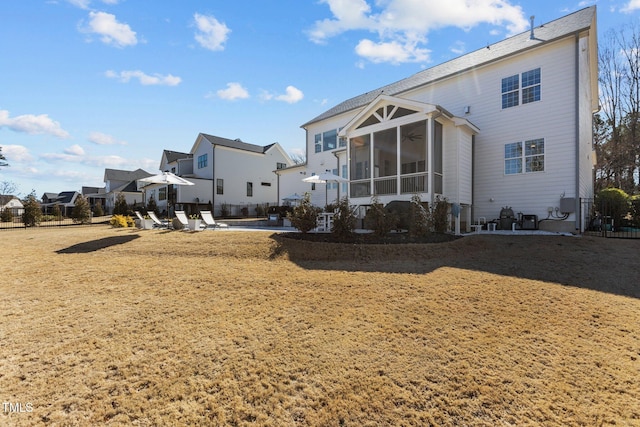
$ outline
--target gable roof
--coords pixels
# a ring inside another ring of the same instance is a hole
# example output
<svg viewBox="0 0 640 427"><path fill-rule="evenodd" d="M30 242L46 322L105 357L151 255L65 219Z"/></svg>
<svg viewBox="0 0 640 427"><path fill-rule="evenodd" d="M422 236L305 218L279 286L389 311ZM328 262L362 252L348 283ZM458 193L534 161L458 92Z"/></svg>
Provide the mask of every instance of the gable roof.
<svg viewBox="0 0 640 427"><path fill-rule="evenodd" d="M2 206L7 205L10 201L14 199L18 199L19 201L19 198L13 195L0 195L0 206Z"/></svg>
<svg viewBox="0 0 640 427"><path fill-rule="evenodd" d="M244 142L239 139L232 140L230 139L214 136L202 133L198 135L213 145L217 145L235 149L257 153L264 153L276 143L265 146L261 146Z"/></svg>
<svg viewBox="0 0 640 427"><path fill-rule="evenodd" d="M534 28L534 38L530 38L531 32L527 31L446 62L424 70L409 77L347 100L335 106L302 125L302 128L319 121L365 106L382 94L395 96L416 88L499 60L519 52L525 51L557 40L590 28L594 22L596 11L596 6L591 6Z"/></svg>
<svg viewBox="0 0 640 427"><path fill-rule="evenodd" d="M171 163L181 159L192 158L193 156L192 154L168 150L164 150L164 155L166 159L167 163Z"/></svg>
<svg viewBox="0 0 640 427"><path fill-rule="evenodd" d="M104 181L134 181L138 179L145 178L151 176L151 174L141 169L138 169L134 171L121 170L113 169L105 169Z"/></svg>

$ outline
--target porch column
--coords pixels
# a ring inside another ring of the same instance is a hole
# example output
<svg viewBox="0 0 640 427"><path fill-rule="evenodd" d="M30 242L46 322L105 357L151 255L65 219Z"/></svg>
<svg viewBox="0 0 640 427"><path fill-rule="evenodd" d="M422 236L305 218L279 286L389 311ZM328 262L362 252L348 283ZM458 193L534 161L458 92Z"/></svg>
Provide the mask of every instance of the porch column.
<svg viewBox="0 0 640 427"><path fill-rule="evenodd" d="M434 175L433 146L433 128L434 130L433 121L433 115L429 113L426 123L426 131L427 157L427 168L428 184L427 188L430 196L429 204L432 205L435 199L434 196Z"/></svg>

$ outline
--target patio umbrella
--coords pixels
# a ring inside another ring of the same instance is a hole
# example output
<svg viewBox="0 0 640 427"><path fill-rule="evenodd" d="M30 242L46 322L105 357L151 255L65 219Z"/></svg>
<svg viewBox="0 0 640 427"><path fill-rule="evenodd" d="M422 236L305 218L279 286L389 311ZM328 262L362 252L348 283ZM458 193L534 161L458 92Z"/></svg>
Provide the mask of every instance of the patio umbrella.
<svg viewBox="0 0 640 427"><path fill-rule="evenodd" d="M168 186L171 185L186 185L188 186L195 185L194 183L176 175L170 172L165 171L160 174L155 175L140 179L137 181L153 184L162 184L166 185L167 189L167 212L169 209Z"/></svg>
<svg viewBox="0 0 640 427"><path fill-rule="evenodd" d="M334 174L328 171L324 171L317 175L313 175L302 180L303 182L312 183L325 183L325 207L327 204L327 183L330 182L342 183L350 181L348 179Z"/></svg>

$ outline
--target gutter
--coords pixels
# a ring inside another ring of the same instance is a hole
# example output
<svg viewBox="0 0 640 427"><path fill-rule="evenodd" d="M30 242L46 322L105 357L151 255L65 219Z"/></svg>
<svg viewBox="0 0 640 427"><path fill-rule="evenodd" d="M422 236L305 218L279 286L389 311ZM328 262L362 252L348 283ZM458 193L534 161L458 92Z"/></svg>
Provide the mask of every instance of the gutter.
<svg viewBox="0 0 640 427"><path fill-rule="evenodd" d="M575 36L576 43L575 46L575 76L574 80L575 92L575 145L575 199L574 203L575 227L576 231L581 229L580 206L580 97L580 43L580 33L576 31Z"/></svg>

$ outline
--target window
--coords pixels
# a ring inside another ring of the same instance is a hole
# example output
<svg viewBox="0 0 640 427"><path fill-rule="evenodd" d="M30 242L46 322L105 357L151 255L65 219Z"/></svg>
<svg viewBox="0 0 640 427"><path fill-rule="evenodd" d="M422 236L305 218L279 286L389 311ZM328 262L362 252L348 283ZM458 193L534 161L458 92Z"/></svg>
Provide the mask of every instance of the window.
<svg viewBox="0 0 640 427"><path fill-rule="evenodd" d="M253 183L251 182L247 182L247 197L252 197L253 195Z"/></svg>
<svg viewBox="0 0 640 427"><path fill-rule="evenodd" d="M505 145L505 175L525 173L538 172L544 171L544 139L535 139L522 142L510 143Z"/></svg>
<svg viewBox="0 0 640 427"><path fill-rule="evenodd" d="M197 157L197 168L199 169L207 167L208 158L208 154L204 154Z"/></svg>
<svg viewBox="0 0 640 427"><path fill-rule="evenodd" d="M536 101L540 101L540 68L538 68L533 70L522 73L522 104L530 103Z"/></svg>
<svg viewBox="0 0 640 427"><path fill-rule="evenodd" d="M284 163L277 162L277 170L283 169L287 167L287 165L288 164Z"/></svg>
<svg viewBox="0 0 640 427"><path fill-rule="evenodd" d="M502 79L502 109L507 108L519 105L519 75L515 75Z"/></svg>
<svg viewBox="0 0 640 427"><path fill-rule="evenodd" d="M265 186L270 187L271 185L271 183L269 182L261 182L261 186Z"/></svg>
<svg viewBox="0 0 640 427"><path fill-rule="evenodd" d="M347 165L342 165L342 170L341 177L346 178L348 178L348 170ZM342 190L341 190L346 196L346 194L348 190L348 184L346 183L342 183Z"/></svg>
<svg viewBox="0 0 640 427"><path fill-rule="evenodd" d="M501 89L502 97L502 109L518 106L520 103L525 104L541 100L541 69L537 68L532 70L524 72L520 75L514 75L502 79Z"/></svg>
<svg viewBox="0 0 640 427"><path fill-rule="evenodd" d="M221 195L225 193L223 193L224 189L224 184L223 179L217 179L216 182L216 194Z"/></svg>
<svg viewBox="0 0 640 427"><path fill-rule="evenodd" d="M334 149L337 147L337 131L338 130L334 129L323 133L322 137L323 143L323 150L326 151Z"/></svg>
<svg viewBox="0 0 640 427"><path fill-rule="evenodd" d="M322 135L320 134L315 134L315 153L318 153L322 151L322 145L321 143L322 139Z"/></svg>

